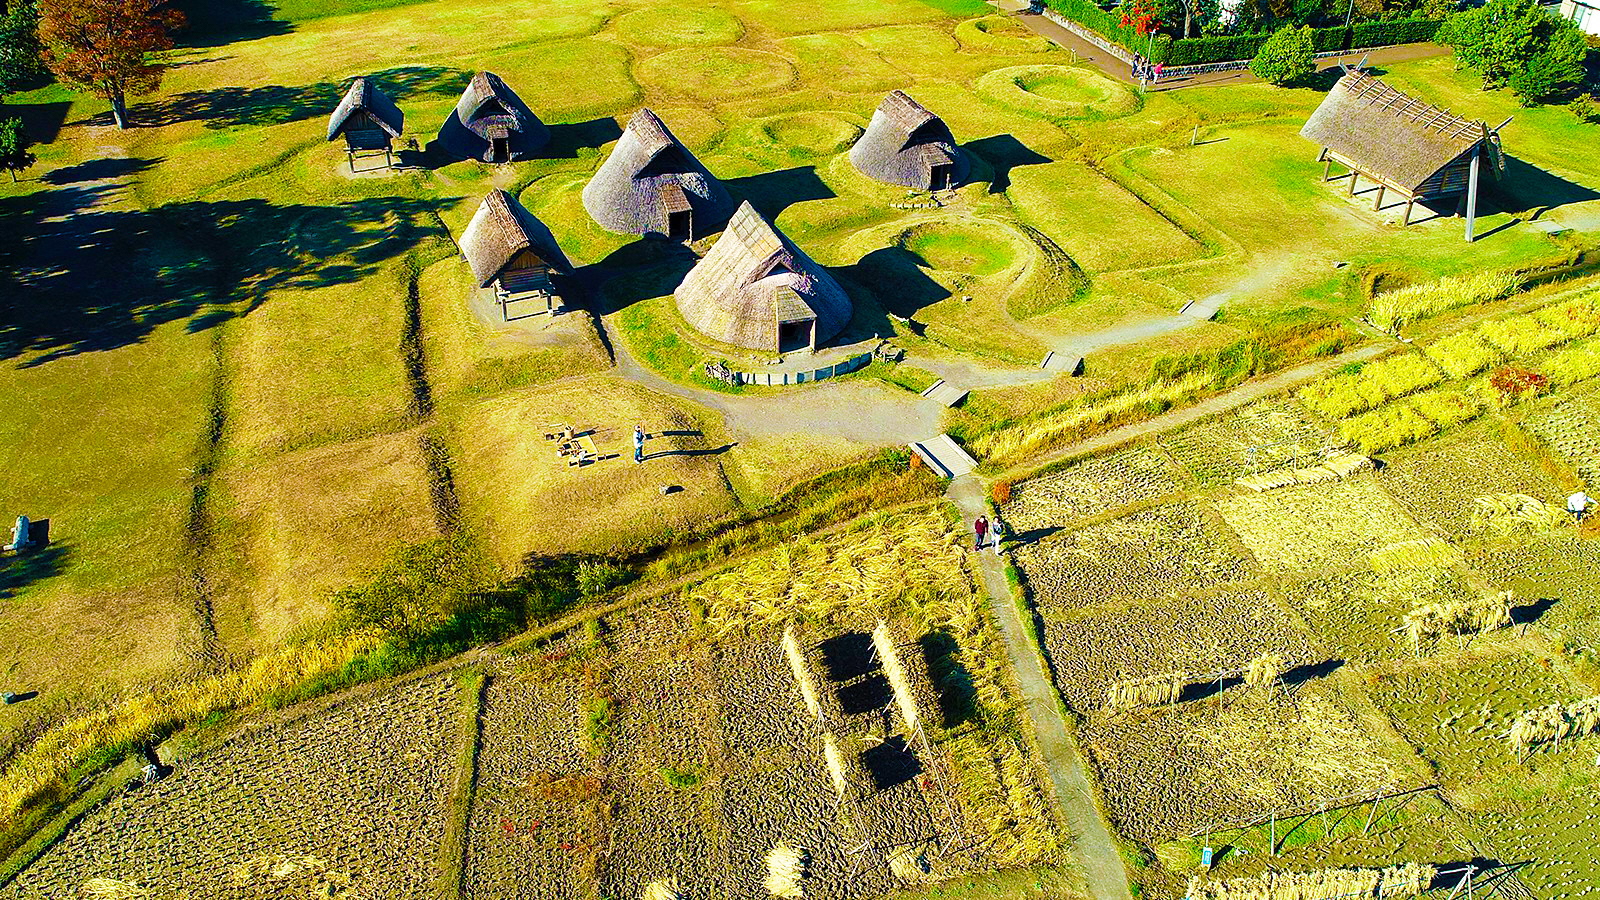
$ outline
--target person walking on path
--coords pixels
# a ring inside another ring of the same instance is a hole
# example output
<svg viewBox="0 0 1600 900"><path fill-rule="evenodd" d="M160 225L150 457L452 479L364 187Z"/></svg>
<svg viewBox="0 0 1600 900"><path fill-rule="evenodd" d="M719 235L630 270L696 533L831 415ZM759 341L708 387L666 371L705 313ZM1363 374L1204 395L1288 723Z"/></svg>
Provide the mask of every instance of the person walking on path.
<svg viewBox="0 0 1600 900"><path fill-rule="evenodd" d="M1001 544L1006 530L998 517L989 524L990 544L996 556L1001 555Z"/></svg>
<svg viewBox="0 0 1600 900"><path fill-rule="evenodd" d="M1591 499L1582 489L1567 497L1567 510L1572 515L1574 522L1580 522L1586 517Z"/></svg>
<svg viewBox="0 0 1600 900"><path fill-rule="evenodd" d="M642 463L645 437L641 427L636 425L634 436L634 458L636 463Z"/></svg>
<svg viewBox="0 0 1600 900"><path fill-rule="evenodd" d="M984 543L989 524L986 516L980 515L974 523L974 529L976 537L974 548L975 551L980 551L984 548Z"/></svg>

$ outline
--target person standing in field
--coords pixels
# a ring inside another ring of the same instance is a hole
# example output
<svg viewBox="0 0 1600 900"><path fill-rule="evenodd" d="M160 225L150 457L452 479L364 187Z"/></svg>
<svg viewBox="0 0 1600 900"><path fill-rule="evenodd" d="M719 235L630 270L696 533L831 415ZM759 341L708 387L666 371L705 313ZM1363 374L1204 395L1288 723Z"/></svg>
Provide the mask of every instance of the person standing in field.
<svg viewBox="0 0 1600 900"><path fill-rule="evenodd" d="M989 525L990 544L996 556L1001 555L1001 544L1005 533L1005 529L1001 520L997 517Z"/></svg>
<svg viewBox="0 0 1600 900"><path fill-rule="evenodd" d="M634 458L636 463L642 463L645 437L641 427L636 425L634 436Z"/></svg>
<svg viewBox="0 0 1600 900"><path fill-rule="evenodd" d="M983 548L987 530L988 530L988 521L986 516L981 515L974 523L974 528L976 537L974 547L975 551L981 551Z"/></svg>

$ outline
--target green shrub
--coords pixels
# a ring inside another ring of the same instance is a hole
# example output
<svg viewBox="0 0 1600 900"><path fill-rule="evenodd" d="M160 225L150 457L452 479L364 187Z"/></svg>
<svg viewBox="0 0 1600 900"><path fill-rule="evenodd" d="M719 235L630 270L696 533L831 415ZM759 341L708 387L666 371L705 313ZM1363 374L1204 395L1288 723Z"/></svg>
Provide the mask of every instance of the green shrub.
<svg viewBox="0 0 1600 900"><path fill-rule="evenodd" d="M1600 104L1597 104L1593 95L1585 93L1579 95L1567 104L1566 108L1581 122L1587 124L1600 123Z"/></svg>
<svg viewBox="0 0 1600 900"><path fill-rule="evenodd" d="M1118 14L1102 9L1090 0L1045 0L1047 6L1064 17L1086 27L1122 47L1139 51L1153 62L1168 62L1168 50L1173 41L1165 35L1142 36L1132 27L1122 25Z"/></svg>
<svg viewBox="0 0 1600 900"><path fill-rule="evenodd" d="M696 787L703 781L703 776L695 769L679 769L669 766L662 766L657 772L665 785L678 789L686 789Z"/></svg>
<svg viewBox="0 0 1600 900"><path fill-rule="evenodd" d="M1286 85L1304 78L1316 71L1315 56L1312 45L1312 29L1308 26L1284 26L1263 43L1250 65L1250 72L1260 79L1276 85Z"/></svg>
<svg viewBox="0 0 1600 900"><path fill-rule="evenodd" d="M1376 47L1432 41L1443 24L1442 20L1417 18L1365 22L1354 25L1351 30L1349 47L1356 48Z"/></svg>

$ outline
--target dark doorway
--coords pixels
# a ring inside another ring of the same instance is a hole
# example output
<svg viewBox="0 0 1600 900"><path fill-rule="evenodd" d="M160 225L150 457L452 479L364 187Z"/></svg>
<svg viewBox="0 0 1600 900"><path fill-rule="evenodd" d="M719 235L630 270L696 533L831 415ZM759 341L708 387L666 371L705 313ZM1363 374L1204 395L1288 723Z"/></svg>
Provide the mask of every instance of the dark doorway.
<svg viewBox="0 0 1600 900"><path fill-rule="evenodd" d="M688 241L693 240L692 227L692 210L682 210L669 213L668 218L668 225L669 237L675 240Z"/></svg>
<svg viewBox="0 0 1600 900"><path fill-rule="evenodd" d="M896 736L890 738L884 743L865 751L861 756L861 761L870 774L876 789L882 791L910 781L923 771L920 762L902 737Z"/></svg>
<svg viewBox="0 0 1600 900"><path fill-rule="evenodd" d="M812 336L815 320L800 320L800 321L780 323L778 327L779 331L779 352L783 353L812 348Z"/></svg>
<svg viewBox="0 0 1600 900"><path fill-rule="evenodd" d="M954 166L949 164L941 164L932 167L932 189L939 190L950 188L953 177Z"/></svg>
<svg viewBox="0 0 1600 900"><path fill-rule="evenodd" d="M500 163L508 161L509 153L509 139L497 137L491 140L490 162Z"/></svg>

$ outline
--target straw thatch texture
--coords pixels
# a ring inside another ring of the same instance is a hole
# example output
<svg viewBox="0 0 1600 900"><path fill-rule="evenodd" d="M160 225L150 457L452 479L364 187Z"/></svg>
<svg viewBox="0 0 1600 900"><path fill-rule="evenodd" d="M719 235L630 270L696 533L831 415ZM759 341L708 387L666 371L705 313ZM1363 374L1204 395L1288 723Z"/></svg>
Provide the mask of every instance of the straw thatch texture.
<svg viewBox="0 0 1600 900"><path fill-rule="evenodd" d="M368 77L357 77L330 118L327 135L327 141L333 141L349 129L358 128L362 129L375 128L387 133L390 138L397 138L403 133L404 119L402 111Z"/></svg>
<svg viewBox="0 0 1600 900"><path fill-rule="evenodd" d="M570 275L572 267L547 227L524 208L516 198L497 188L487 195L460 238L459 245L479 285L486 287L496 280L514 260L527 251L555 271Z"/></svg>
<svg viewBox="0 0 1600 900"><path fill-rule="evenodd" d="M918 727L919 719L915 698L893 637L886 622L880 619L871 634L873 645L889 682L907 730L913 731Z"/></svg>
<svg viewBox="0 0 1600 900"><path fill-rule="evenodd" d="M532 157L550 141L550 131L498 75L488 72L478 72L467 86L439 134L439 139L448 154L455 158L489 161L513 161ZM501 160L493 159L493 138L505 138L508 156Z"/></svg>
<svg viewBox="0 0 1600 900"><path fill-rule="evenodd" d="M1498 136L1490 133L1483 122L1466 120L1403 94L1364 72L1352 71L1339 80L1300 131L1302 136L1324 147L1365 174L1405 191L1423 196L1432 192L1422 190L1440 171L1482 144L1486 146L1490 174L1497 176L1503 169Z"/></svg>
<svg viewBox="0 0 1600 900"><path fill-rule="evenodd" d="M837 335L848 324L852 313L851 301L834 279L770 224L747 202L741 205L712 249L697 263L674 293L678 310L693 328L714 339L745 348L777 352L780 322L814 320L814 341L817 346Z"/></svg>
<svg viewBox="0 0 1600 900"><path fill-rule="evenodd" d="M629 234L670 234L668 212L687 204L692 213L695 235L711 232L727 221L735 206L726 189L670 131L648 107L634 114L612 151L581 194L586 210L599 225L613 232Z"/></svg>
<svg viewBox="0 0 1600 900"><path fill-rule="evenodd" d="M919 190L955 187L965 182L970 172L970 162L956 144L951 132L942 120L903 92L896 89L887 96L873 115L868 127L849 152L850 159L857 169L875 180ZM935 183L936 168L947 175L948 183Z"/></svg>

